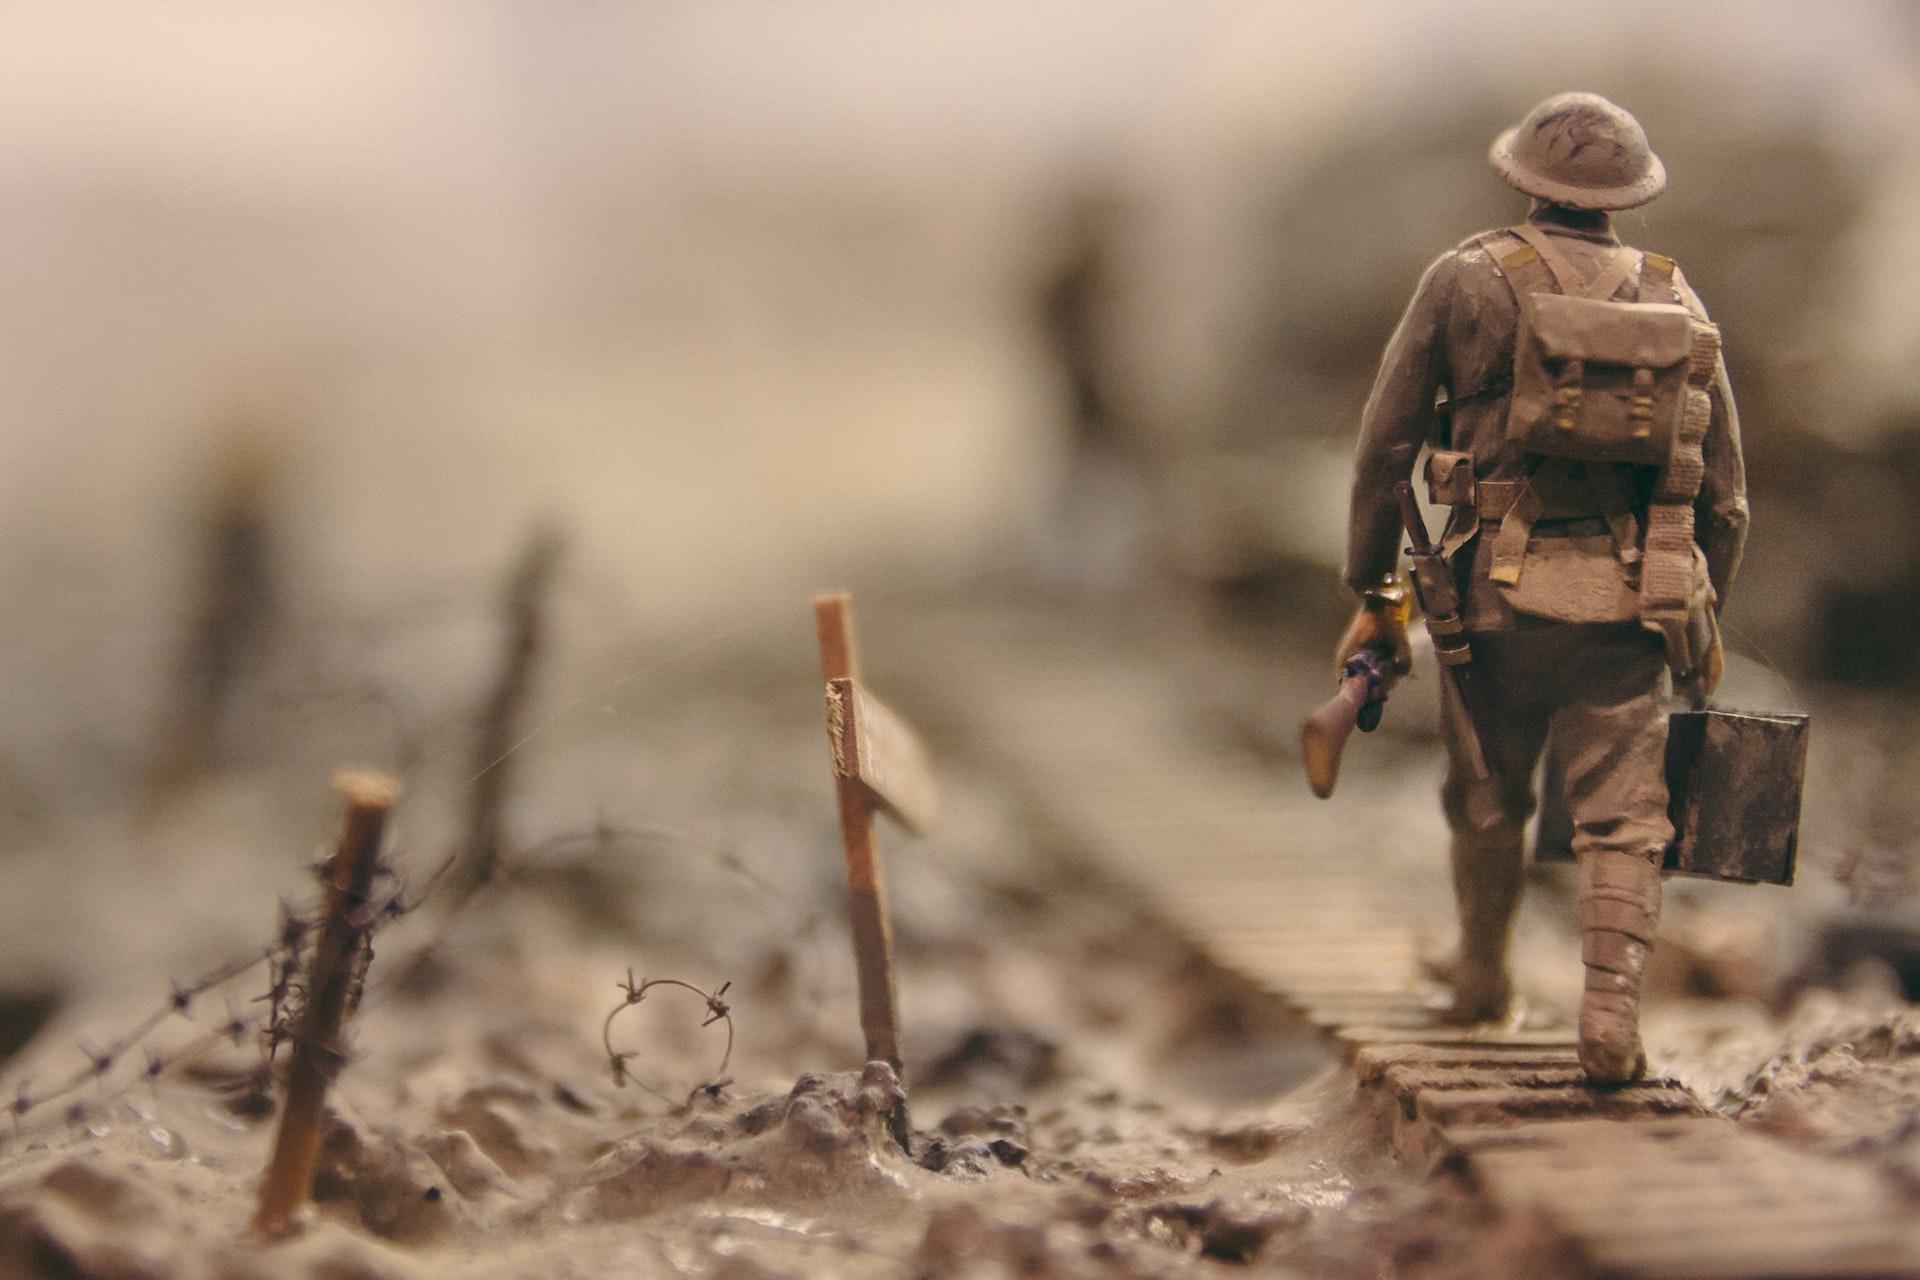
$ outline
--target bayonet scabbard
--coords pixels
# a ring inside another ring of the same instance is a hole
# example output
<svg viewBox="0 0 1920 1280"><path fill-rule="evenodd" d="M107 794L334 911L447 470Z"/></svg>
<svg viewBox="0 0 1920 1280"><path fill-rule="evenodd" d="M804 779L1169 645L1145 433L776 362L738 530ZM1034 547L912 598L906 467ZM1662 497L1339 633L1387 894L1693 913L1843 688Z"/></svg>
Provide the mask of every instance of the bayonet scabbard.
<svg viewBox="0 0 1920 1280"><path fill-rule="evenodd" d="M1396 495L1410 543L1408 551L1414 589L1432 640L1443 684L1456 700L1462 748L1468 765L1477 779L1490 776L1474 707L1469 666L1472 657L1461 612L1460 592L1447 556L1431 539L1409 481L1396 484Z"/></svg>

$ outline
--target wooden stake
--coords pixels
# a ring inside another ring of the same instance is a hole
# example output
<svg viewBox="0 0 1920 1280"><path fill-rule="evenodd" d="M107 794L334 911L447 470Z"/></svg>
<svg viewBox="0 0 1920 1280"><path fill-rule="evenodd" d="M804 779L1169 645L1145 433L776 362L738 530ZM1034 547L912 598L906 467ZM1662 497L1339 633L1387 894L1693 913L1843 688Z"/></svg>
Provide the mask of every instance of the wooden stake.
<svg viewBox="0 0 1920 1280"><path fill-rule="evenodd" d="M216 490L203 513L208 532L200 549L200 582L164 705L145 779L145 807L150 817L190 783L211 773L221 762L222 748L231 748L233 705L247 676L262 664L273 641L280 588L274 538L278 512L275 457L261 438L249 432L232 439L220 464Z"/></svg>
<svg viewBox="0 0 1920 1280"><path fill-rule="evenodd" d="M369 922L357 916L367 904L386 820L398 794L398 784L389 776L369 770L340 770L333 783L346 804L342 830L327 873L327 898L321 931L315 943L307 979L305 1004L291 1043L285 1102L271 1159L263 1175L252 1230L261 1237L281 1237L295 1230L297 1213L309 1199L322 1134L321 1121L326 1091L344 1056L339 1034L355 975L355 961Z"/></svg>
<svg viewBox="0 0 1920 1280"><path fill-rule="evenodd" d="M835 779L849 893L861 1022L868 1060L885 1060L898 1070L902 1064L898 1040L898 1018L891 923L886 900L884 877L875 838L873 802L863 782L835 767ZM829 592L815 596L814 603L823 677L828 682L858 679L858 662L848 592Z"/></svg>

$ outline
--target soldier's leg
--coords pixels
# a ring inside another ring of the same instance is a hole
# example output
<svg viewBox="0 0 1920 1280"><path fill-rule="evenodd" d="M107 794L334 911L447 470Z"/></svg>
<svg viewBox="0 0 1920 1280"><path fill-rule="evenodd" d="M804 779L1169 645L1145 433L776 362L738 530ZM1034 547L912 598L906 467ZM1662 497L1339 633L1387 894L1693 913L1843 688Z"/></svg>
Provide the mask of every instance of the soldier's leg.
<svg viewBox="0 0 1920 1280"><path fill-rule="evenodd" d="M1637 1028L1641 979L1654 939L1661 897L1660 867L1672 835L1664 770L1667 724L1665 712L1666 672L1660 640L1638 629L1606 628L1569 671L1569 692L1553 719L1553 731L1566 768L1567 800L1574 824L1573 845L1579 864L1579 907L1586 978L1579 1023L1580 1059L1591 1079L1619 1084L1640 1077L1645 1065Z"/></svg>
<svg viewBox="0 0 1920 1280"><path fill-rule="evenodd" d="M1451 831L1451 865L1460 929L1460 947L1447 975L1455 996L1445 1017L1458 1022L1493 1021L1506 1015L1512 994L1507 962L1512 923L1523 883L1525 826L1534 808L1532 777L1546 733L1546 710L1529 695L1533 683L1525 670L1527 637L1504 634L1475 640L1473 678L1501 695L1482 700L1482 705L1499 708L1496 717L1479 728L1490 777L1476 778L1462 743L1462 710L1456 698L1442 696L1442 722L1449 766L1441 797Z"/></svg>

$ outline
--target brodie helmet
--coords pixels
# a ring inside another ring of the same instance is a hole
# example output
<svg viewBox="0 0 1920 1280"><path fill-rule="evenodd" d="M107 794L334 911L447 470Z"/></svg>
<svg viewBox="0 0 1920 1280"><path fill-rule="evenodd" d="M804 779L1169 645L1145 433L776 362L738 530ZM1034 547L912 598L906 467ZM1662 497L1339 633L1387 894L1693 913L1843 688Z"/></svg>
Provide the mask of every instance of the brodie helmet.
<svg viewBox="0 0 1920 1280"><path fill-rule="evenodd" d="M1518 190L1556 205L1585 210L1616 210L1637 207L1655 198L1667 184L1664 165L1651 150L1644 130L1631 114L1596 93L1574 92L1553 96L1533 108L1519 125L1500 134L1489 151L1490 162L1503 179Z"/></svg>

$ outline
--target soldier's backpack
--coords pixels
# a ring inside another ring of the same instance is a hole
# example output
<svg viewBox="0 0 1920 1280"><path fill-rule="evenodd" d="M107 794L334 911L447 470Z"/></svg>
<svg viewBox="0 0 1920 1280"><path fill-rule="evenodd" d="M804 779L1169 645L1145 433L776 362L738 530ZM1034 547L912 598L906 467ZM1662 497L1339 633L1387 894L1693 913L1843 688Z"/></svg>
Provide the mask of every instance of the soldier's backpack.
<svg viewBox="0 0 1920 1280"><path fill-rule="evenodd" d="M1673 260L1623 247L1593 281L1584 281L1542 229L1525 223L1508 232L1522 243L1496 258L1519 306L1507 434L1537 464L1494 539L1490 574L1521 612L1534 612L1520 581L1533 525L1560 490L1584 481L1608 527L1621 568L1622 613L1663 634L1676 678L1688 678L1704 654L1703 620L1712 625L1704 567L1694 543L1693 507L1704 473L1703 445L1711 417L1710 385L1719 357L1719 330L1675 300ZM1635 513L1619 464L1658 468L1643 524ZM1613 299L1632 280L1634 301ZM1598 614L1570 620L1605 620L1605 607Z"/></svg>
<svg viewBox="0 0 1920 1280"><path fill-rule="evenodd" d="M1694 349L1694 316L1682 305L1669 301L1613 301L1641 256L1622 248L1614 264L1585 286L1538 227L1516 228L1526 246L1502 262L1520 306L1507 434L1527 453L1583 461L1665 466L1683 418L1687 380ZM1638 291L1640 298L1671 296L1671 261L1645 254ZM1545 271L1526 270L1537 262Z"/></svg>

